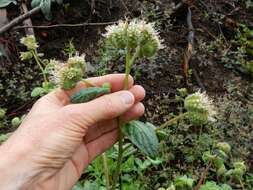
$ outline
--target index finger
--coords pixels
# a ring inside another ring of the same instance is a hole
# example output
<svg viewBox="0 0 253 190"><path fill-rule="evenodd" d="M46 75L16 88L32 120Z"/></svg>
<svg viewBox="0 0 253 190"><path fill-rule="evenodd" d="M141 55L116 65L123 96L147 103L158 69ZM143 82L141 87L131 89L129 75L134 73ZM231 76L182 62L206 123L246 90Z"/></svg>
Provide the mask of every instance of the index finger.
<svg viewBox="0 0 253 190"><path fill-rule="evenodd" d="M111 90L113 92L123 90L124 86L124 84L125 74L111 74L107 75L98 77L94 77L87 79L88 82L97 86L101 86L102 85L105 83L110 83L112 87ZM83 89L88 87L86 83L84 82L79 82L75 88L71 90L67 90L59 89L47 95L47 96L51 96L55 98L57 98L56 99L60 105L65 105L69 104L70 97L75 93ZM130 88L133 86L134 82L133 78L130 75L129 77L129 83L128 88Z"/></svg>

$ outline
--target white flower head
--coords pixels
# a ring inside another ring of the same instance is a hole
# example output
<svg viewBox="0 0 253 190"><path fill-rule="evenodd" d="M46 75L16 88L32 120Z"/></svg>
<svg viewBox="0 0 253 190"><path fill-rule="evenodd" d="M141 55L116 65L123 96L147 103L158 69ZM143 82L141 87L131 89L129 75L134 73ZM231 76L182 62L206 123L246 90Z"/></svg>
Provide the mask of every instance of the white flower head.
<svg viewBox="0 0 253 190"><path fill-rule="evenodd" d="M205 92L202 93L198 91L199 92L197 92L186 97L184 104L185 108L189 114L187 115L193 116L193 114L196 120L199 115L199 118L197 119L201 119L203 124L208 121L215 121L215 120L214 116L216 115L215 106L214 108L213 102L207 95Z"/></svg>
<svg viewBox="0 0 253 190"><path fill-rule="evenodd" d="M81 81L83 76L85 72L85 64L84 55L80 56L78 56L70 57L67 62L68 63L62 63L58 61L54 60L50 60L49 66L50 65L52 69L50 71L51 75L51 79L53 83L59 86L64 89L68 90L74 88L79 81Z"/></svg>
<svg viewBox="0 0 253 190"><path fill-rule="evenodd" d="M155 28L153 23L148 23L142 20L135 19L130 22L126 21L120 21L116 24L106 27L106 32L103 36L107 39L110 45L114 47L119 49L123 49L127 47L129 47L133 49L137 48L139 46L141 50L140 57L152 57L158 50L163 48L162 41L159 35L159 33Z"/></svg>
<svg viewBox="0 0 253 190"><path fill-rule="evenodd" d="M38 48L39 47L35 37L33 35L29 35L20 39L20 43L21 43L26 46L28 50L34 50Z"/></svg>

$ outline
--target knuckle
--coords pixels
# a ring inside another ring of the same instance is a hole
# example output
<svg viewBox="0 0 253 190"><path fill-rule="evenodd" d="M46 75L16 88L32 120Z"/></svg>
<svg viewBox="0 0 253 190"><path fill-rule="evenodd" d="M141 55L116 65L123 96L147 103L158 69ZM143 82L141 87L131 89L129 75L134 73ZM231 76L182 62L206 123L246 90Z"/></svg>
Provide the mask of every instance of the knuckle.
<svg viewBox="0 0 253 190"><path fill-rule="evenodd" d="M103 103L106 109L105 115L106 119L115 117L116 116L118 111L117 107L112 98L108 95L104 95L103 98Z"/></svg>

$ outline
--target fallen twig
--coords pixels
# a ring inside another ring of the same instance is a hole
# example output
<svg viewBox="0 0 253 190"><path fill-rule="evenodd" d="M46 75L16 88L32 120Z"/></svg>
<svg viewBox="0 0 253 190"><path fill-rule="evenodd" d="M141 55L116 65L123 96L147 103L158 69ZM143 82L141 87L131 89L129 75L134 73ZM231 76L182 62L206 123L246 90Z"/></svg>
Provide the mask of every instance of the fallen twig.
<svg viewBox="0 0 253 190"><path fill-rule="evenodd" d="M22 15L21 15L18 17L12 20L12 21L0 28L0 35L7 31L13 27L17 25L21 22L22 22L26 19L35 14L39 13L41 9L40 7L37 7L33 9Z"/></svg>
<svg viewBox="0 0 253 190"><path fill-rule="evenodd" d="M205 180L205 179L212 164L212 162L209 162L208 166L206 168L202 174L200 179L198 183L194 189L195 190L199 190L201 186Z"/></svg>
<svg viewBox="0 0 253 190"><path fill-rule="evenodd" d="M27 26L32 26L32 22L30 17L27 18L27 19L23 21L23 24ZM22 2L21 7L24 14L26 14L28 11L27 7L25 2ZM25 31L27 35L34 35L34 31L33 28L26 28Z"/></svg>
<svg viewBox="0 0 253 190"><path fill-rule="evenodd" d="M194 28L192 22L192 13L190 7L188 9L187 18L187 22L189 33L187 38L188 42L188 46L187 46L186 50L183 55L183 63L184 73L187 84L188 84L189 74L189 64L191 60L193 54L194 46Z"/></svg>
<svg viewBox="0 0 253 190"><path fill-rule="evenodd" d="M54 25L42 26L18 26L13 29L16 29L31 28L42 28L46 29L49 28L64 27L75 27L90 26L108 25L117 23L117 21L113 21L113 22L96 23L88 23L88 22L76 24L58 24Z"/></svg>

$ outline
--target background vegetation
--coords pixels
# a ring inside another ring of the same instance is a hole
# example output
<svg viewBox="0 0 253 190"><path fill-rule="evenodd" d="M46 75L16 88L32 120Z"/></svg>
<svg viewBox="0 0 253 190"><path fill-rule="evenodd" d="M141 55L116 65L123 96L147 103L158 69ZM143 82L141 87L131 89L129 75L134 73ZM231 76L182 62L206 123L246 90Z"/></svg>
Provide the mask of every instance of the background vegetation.
<svg viewBox="0 0 253 190"><path fill-rule="evenodd" d="M161 33L165 47L156 58L150 61L144 60L131 73L135 78L137 82L145 87L147 94L145 101L146 111L145 115L141 120L151 122L158 127L167 121L184 112L184 98L189 94L199 90L206 91L209 96L213 98L217 111L216 121L196 129L189 121L183 119L173 122L169 126L158 132L160 143L160 152L158 157L154 159L146 157L133 146L129 144L123 162L121 182L121 188L125 190L174 190L198 189L203 190L229 190L228 184L233 189L253 189L253 72L253 2L249 0L227 0L223 1L215 0L211 1L199 0L192 1L162 0L127 1L115 0L75 1L55 2L50 8L51 14L51 20L46 20L43 14L32 15L31 19L34 26L49 26L70 23L74 26L36 27L34 29L36 38L40 45L38 51L45 54L41 59L48 60L54 58L66 60L69 55L75 55L77 51L85 54L88 62L88 75L92 76L115 72L123 72L124 68L122 62L121 55L106 50L103 45L102 34L107 22L113 22L126 17L131 18L137 17L154 23ZM38 66L35 61L23 61L19 58L20 52L26 51L25 47L19 43L20 38L26 35L24 28L13 28L0 37L0 121L0 141L4 141L8 136L19 124L23 117L29 110L38 97L31 97L31 93L34 88L42 85L43 77ZM86 170L74 190L92 190L105 189L105 182L102 157L98 157ZM112 173L116 166L112 164L116 159L118 146L114 145L106 154L108 158L109 169ZM6 9L10 20L20 14L20 4L9 3ZM222 175L216 162L217 157L230 174L226 176ZM232 150L227 152L216 146L220 142L227 142ZM101 23L93 25L85 24L78 27L78 23ZM245 164L246 168L235 166L239 162ZM215 156L214 160L210 160L210 155ZM26 4L30 9L30 1Z"/></svg>

